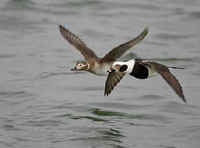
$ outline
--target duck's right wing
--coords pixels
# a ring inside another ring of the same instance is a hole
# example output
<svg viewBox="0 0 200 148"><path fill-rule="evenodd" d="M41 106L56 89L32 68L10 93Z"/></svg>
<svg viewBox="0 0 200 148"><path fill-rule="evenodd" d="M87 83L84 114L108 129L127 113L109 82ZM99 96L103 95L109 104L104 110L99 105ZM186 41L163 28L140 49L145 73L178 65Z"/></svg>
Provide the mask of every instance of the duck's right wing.
<svg viewBox="0 0 200 148"><path fill-rule="evenodd" d="M109 62L114 61L121 57L125 52L138 43L143 40L148 33L148 28L146 27L137 37L129 41L118 46L114 48L102 58L101 62Z"/></svg>
<svg viewBox="0 0 200 148"><path fill-rule="evenodd" d="M83 55L86 60L90 59L91 58L97 58L96 54L89 48L87 46L80 38L71 32L63 26L61 25L59 25L60 32L63 37L72 45L79 51L80 51L82 55Z"/></svg>
<svg viewBox="0 0 200 148"><path fill-rule="evenodd" d="M184 95L183 90L181 85L175 76L172 74L167 66L154 62L144 62L144 64L150 67L161 75L163 78L169 85L180 98L186 103L186 99Z"/></svg>
<svg viewBox="0 0 200 148"><path fill-rule="evenodd" d="M104 97L106 95L107 96L111 93L114 88L120 81L124 76L126 74L124 73L113 71L114 72L110 72L108 76L106 81L105 86Z"/></svg>

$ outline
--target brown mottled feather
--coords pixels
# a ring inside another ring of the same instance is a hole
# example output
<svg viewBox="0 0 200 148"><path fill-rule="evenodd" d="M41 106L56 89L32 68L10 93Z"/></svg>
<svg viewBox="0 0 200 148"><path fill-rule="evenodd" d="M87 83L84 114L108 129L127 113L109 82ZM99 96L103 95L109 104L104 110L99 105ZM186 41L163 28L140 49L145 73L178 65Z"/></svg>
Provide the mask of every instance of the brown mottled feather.
<svg viewBox="0 0 200 148"><path fill-rule="evenodd" d="M63 37L71 44L79 51L80 51L82 55L83 55L86 60L90 59L91 58L97 58L96 54L89 48L87 46L80 38L71 32L63 26L61 25L59 25L60 32Z"/></svg>
<svg viewBox="0 0 200 148"><path fill-rule="evenodd" d="M173 74L169 71L168 67L167 67L164 65L153 62L146 62L145 64L149 65L152 68L160 74L164 79L171 87L180 98L186 103L186 100L181 86L179 82Z"/></svg>
<svg viewBox="0 0 200 148"><path fill-rule="evenodd" d="M101 59L101 62L107 62L114 61L119 58L127 51L132 47L138 43L143 40L148 33L148 28L146 27L143 31L142 33L141 33L135 38L129 41L118 46L114 48Z"/></svg>
<svg viewBox="0 0 200 148"><path fill-rule="evenodd" d="M112 91L117 84L118 84L125 74L125 73L118 72L114 71L116 72L110 72L108 76L105 84L105 88L104 95L107 95L108 96Z"/></svg>

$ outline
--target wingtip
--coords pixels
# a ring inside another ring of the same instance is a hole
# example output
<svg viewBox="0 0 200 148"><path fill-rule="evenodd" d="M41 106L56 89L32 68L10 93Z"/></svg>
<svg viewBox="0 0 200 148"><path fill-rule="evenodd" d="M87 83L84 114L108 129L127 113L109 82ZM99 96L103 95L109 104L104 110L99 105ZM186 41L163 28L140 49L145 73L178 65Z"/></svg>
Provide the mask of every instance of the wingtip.
<svg viewBox="0 0 200 148"><path fill-rule="evenodd" d="M147 25L137 38L137 40L138 42L142 40L146 37L149 32L149 29Z"/></svg>
<svg viewBox="0 0 200 148"><path fill-rule="evenodd" d="M106 91L104 91L104 96L109 96L110 92Z"/></svg>
<svg viewBox="0 0 200 148"><path fill-rule="evenodd" d="M178 94L178 95L182 100L186 105L187 103L187 101L184 95L184 93L180 93L182 94Z"/></svg>
<svg viewBox="0 0 200 148"><path fill-rule="evenodd" d="M144 34L148 34L149 32L149 27L147 26L145 26L144 31L143 30Z"/></svg>
<svg viewBox="0 0 200 148"><path fill-rule="evenodd" d="M187 101L183 95L182 99L185 104L187 104Z"/></svg>
<svg viewBox="0 0 200 148"><path fill-rule="evenodd" d="M105 91L104 96L108 96L108 92L107 94Z"/></svg>
<svg viewBox="0 0 200 148"><path fill-rule="evenodd" d="M184 69L186 68L182 67L171 66L167 68L176 69Z"/></svg>

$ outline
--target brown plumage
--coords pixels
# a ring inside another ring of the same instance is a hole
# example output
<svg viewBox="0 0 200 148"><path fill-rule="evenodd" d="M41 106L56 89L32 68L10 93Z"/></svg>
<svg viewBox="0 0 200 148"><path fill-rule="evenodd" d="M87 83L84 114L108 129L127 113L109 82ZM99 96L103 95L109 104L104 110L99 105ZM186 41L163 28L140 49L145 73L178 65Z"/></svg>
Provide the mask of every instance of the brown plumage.
<svg viewBox="0 0 200 148"><path fill-rule="evenodd" d="M182 98L182 99L186 104L186 100L181 86L179 82L173 74L172 74L167 66L157 63L153 62L148 62L148 64L154 68L156 72L158 72L162 77L169 85L180 98Z"/></svg>
<svg viewBox="0 0 200 148"><path fill-rule="evenodd" d="M148 33L148 28L145 28L142 33L141 33L135 38L112 49L112 50L102 58L100 58L97 56L96 55L93 50L92 50L77 36L61 25L59 25L60 32L63 37L80 52L84 57L87 63L87 65L82 67L88 67L88 69L82 68L79 66L84 64L84 62L82 63L77 63L76 67L72 70L85 70L98 75L102 75L102 74L106 75L107 69L111 66L113 62L122 56L125 52L138 43L142 40L144 39L144 38Z"/></svg>
<svg viewBox="0 0 200 148"><path fill-rule="evenodd" d="M97 58L96 54L89 48L87 46L80 38L71 32L67 29L65 28L61 25L59 26L61 35L72 45L77 49L79 50L86 60L90 59L91 57L93 58Z"/></svg>
<svg viewBox="0 0 200 148"><path fill-rule="evenodd" d="M148 33L148 28L145 28L137 37L129 41L118 46L114 48L101 59L101 62L105 62L114 61L121 57L126 51L138 43L142 40L144 39L144 38Z"/></svg>
<svg viewBox="0 0 200 148"><path fill-rule="evenodd" d="M124 73L113 71L114 72L110 72L108 76L106 81L104 95L108 96L117 84L118 84L125 74L126 73Z"/></svg>

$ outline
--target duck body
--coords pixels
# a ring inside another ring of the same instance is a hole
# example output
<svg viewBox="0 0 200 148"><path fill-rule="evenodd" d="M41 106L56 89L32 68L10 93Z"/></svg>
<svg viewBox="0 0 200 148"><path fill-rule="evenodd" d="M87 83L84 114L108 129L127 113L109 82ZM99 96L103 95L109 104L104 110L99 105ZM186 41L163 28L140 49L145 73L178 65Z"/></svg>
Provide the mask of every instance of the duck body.
<svg viewBox="0 0 200 148"><path fill-rule="evenodd" d="M110 68L111 67L113 62L109 63L104 63L102 64L96 63L96 69L94 69L93 73L99 76L107 76L108 74L108 72L107 72Z"/></svg>
<svg viewBox="0 0 200 148"><path fill-rule="evenodd" d="M88 61L89 65L88 72L89 72L96 75L101 76L107 76L108 74L108 72L107 72L110 68L112 66L113 62L105 62L101 63L100 60L90 60Z"/></svg>

